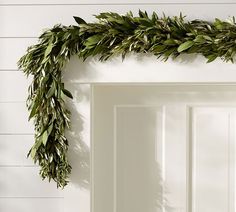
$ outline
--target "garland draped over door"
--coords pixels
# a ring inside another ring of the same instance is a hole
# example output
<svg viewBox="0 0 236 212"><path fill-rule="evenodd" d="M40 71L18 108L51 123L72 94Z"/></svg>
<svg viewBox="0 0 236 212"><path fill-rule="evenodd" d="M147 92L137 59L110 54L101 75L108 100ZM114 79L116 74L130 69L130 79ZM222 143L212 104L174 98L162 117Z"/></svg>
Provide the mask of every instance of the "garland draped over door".
<svg viewBox="0 0 236 212"><path fill-rule="evenodd" d="M66 89L62 80L62 72L66 63L70 60L71 56L75 55L84 60L88 57L98 55L100 60L104 61L108 59L112 56L121 55L123 60L128 52L142 53L150 53L165 60L171 57L175 58L182 53L198 53L207 58L207 62L211 62L219 57L225 61L229 61L234 62L234 58L236 51L236 26L235 19L228 21L224 21L217 19L213 22L200 20L186 21L182 15L173 17L159 16L154 12L150 16L145 12L139 11L139 15L135 16L130 12L125 15L110 12L102 13L96 16L97 21L93 23L86 23L81 17L73 17L78 25L65 26L57 25L43 33L39 38L39 42L28 48L26 54L19 59L18 66L27 76L32 75L33 79L28 92L27 106L30 112L29 119L33 118L35 127L35 142L28 154L40 167L40 174L43 179L47 178L56 182L58 187L63 187L67 185L69 175L72 169L67 159L68 142L65 136L65 130L70 128L70 113L65 104L66 97L73 98L70 92Z"/></svg>

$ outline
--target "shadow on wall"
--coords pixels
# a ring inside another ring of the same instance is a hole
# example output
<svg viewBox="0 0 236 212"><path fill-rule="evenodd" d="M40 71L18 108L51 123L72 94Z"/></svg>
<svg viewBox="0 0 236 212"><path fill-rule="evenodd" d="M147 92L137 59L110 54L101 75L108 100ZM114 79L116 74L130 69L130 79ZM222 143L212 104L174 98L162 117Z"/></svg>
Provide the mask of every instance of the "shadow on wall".
<svg viewBox="0 0 236 212"><path fill-rule="evenodd" d="M72 167L72 172L70 176L70 182L74 185L83 189L89 190L90 180L90 149L84 138L85 130L90 130L85 128L85 117L80 112L79 105L82 105L84 100L87 104L89 98L88 94L86 90L81 89L80 85L76 84L70 84L68 89L73 93L74 98L76 102L72 101L67 103L68 107L71 112L71 130L66 131L66 136L69 142L69 150L68 155L70 163Z"/></svg>
<svg viewBox="0 0 236 212"><path fill-rule="evenodd" d="M110 82L111 81L118 82L121 80L122 82L143 81L143 70L155 79L158 76L154 73L165 74L161 71L169 71L177 74L184 70L192 70L200 65L204 67L207 65L210 66L213 64L206 64L206 59L201 56L196 54L188 55L181 55L177 57L174 61L170 58L167 63L161 59L157 59L157 57L151 54L138 54L130 53L124 61L122 61L121 57L112 57L108 60L103 62L99 62L99 57L95 57L89 58L84 62L76 57L72 57L70 61L66 66L66 74L64 74L64 79L67 81L81 82L98 81L104 81L106 82L108 78ZM153 79L147 76L144 78L150 79L152 82ZM139 72L141 74L139 77Z"/></svg>

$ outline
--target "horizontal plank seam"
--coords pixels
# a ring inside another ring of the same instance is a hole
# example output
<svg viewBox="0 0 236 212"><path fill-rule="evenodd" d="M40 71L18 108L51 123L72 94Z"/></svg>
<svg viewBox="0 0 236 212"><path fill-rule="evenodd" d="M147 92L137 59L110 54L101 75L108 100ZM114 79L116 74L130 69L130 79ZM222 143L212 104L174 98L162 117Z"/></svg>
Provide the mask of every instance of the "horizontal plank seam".
<svg viewBox="0 0 236 212"><path fill-rule="evenodd" d="M15 103L16 104L21 103L25 103L27 102L23 100L21 101L0 101L0 104L8 104L9 103L14 104Z"/></svg>
<svg viewBox="0 0 236 212"><path fill-rule="evenodd" d="M9 197L1 197L0 195L0 199L64 199L64 197L59 197L61 196L57 197L41 197L43 196L37 197L30 197L24 196L20 197L22 196L18 197L11 196Z"/></svg>
<svg viewBox="0 0 236 212"><path fill-rule="evenodd" d="M92 85L111 86L123 85L134 86L141 85L150 86L157 85L155 86L162 85L203 85L230 85L228 86L234 85L234 86L236 85L236 81L211 81L207 82L203 81L195 82L189 82L179 81L181 82L168 81L164 82L160 81L137 81L110 81L106 82L102 81L87 81L81 82L83 81L73 82L68 82L68 80L64 80L65 83L71 84ZM6 102L2 101L2 103L13 103L11 102ZM73 103L81 103L79 102L74 102L73 100ZM26 102L24 101L20 102L18 103L21 103ZM1 74L1 70L0 72ZM0 102L1 104L1 100Z"/></svg>
<svg viewBox="0 0 236 212"><path fill-rule="evenodd" d="M26 100L24 101L0 101L0 105L3 104L19 104L20 102L20 104L24 103L26 106ZM78 101L70 100L69 99L70 103L74 104L78 104L81 102ZM69 83L72 84L74 83ZM68 105L68 102L67 103Z"/></svg>
<svg viewBox="0 0 236 212"><path fill-rule="evenodd" d="M21 70L17 69L0 69L0 72L19 72Z"/></svg>
<svg viewBox="0 0 236 212"><path fill-rule="evenodd" d="M38 39L38 37L34 36L0 36L0 39Z"/></svg>
<svg viewBox="0 0 236 212"><path fill-rule="evenodd" d="M36 165L0 165L0 168L37 168L40 166Z"/></svg>
<svg viewBox="0 0 236 212"><path fill-rule="evenodd" d="M0 136L32 136L35 134L33 133L0 133Z"/></svg>
<svg viewBox="0 0 236 212"><path fill-rule="evenodd" d="M77 6L75 5L82 6L105 6L122 5L126 6L127 5L225 5L232 5L236 4L236 2L168 2L170 3L163 2L153 3L149 2L146 3L78 3L56 4L51 3L49 4L44 3L40 4L41 3L35 4L26 4L28 3L22 4L0 4L0 6Z"/></svg>

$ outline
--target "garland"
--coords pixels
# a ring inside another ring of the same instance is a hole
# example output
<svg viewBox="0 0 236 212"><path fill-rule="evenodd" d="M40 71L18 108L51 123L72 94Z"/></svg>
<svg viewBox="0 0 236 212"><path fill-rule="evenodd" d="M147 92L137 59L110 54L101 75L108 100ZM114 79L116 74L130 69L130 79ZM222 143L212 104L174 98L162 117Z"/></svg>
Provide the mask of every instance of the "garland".
<svg viewBox="0 0 236 212"><path fill-rule="evenodd" d="M175 17L159 17L155 12L150 16L145 12L139 11L139 15L136 17L130 12L125 15L120 15L116 13L102 13L96 16L97 22L91 23L87 23L82 19L78 17L73 17L78 25L65 26L57 25L43 33L39 38L38 44L29 47L25 55L19 60L18 65L27 76L32 75L34 79L29 87L29 95L27 101L27 106L30 112L29 119L33 118L35 126L35 142L28 154L41 167L40 174L43 179L47 178L56 182L58 187L63 187L67 185L68 181L68 177L71 172L71 167L67 158L68 142L64 131L70 127L70 112L66 109L65 101L66 97L73 98L70 92L66 90L62 81L62 71L71 56L76 55L84 60L91 56L99 55L99 58L102 62L115 55L122 55L123 60L128 52L143 53L151 53L160 58L167 60L170 56L174 58L183 53L197 53L201 54L207 58L207 62L211 62L218 57L226 61L230 61L234 62L234 56L236 52L236 26L235 19L228 21L222 21L216 18L214 22L201 21L201 20L185 21L183 16Z"/></svg>

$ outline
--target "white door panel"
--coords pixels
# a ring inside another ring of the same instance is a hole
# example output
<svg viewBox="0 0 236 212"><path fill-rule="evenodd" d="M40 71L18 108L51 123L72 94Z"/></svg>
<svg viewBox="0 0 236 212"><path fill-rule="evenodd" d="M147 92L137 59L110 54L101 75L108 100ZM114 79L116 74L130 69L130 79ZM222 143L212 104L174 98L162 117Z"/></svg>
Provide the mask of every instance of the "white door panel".
<svg viewBox="0 0 236 212"><path fill-rule="evenodd" d="M192 196L193 212L210 211L218 212L227 211L235 211L234 202L234 192L235 164L234 160L235 148L235 115L236 109L224 107L219 108L209 107L199 107L197 108L193 108L192 113L192 158Z"/></svg>
<svg viewBox="0 0 236 212"><path fill-rule="evenodd" d="M114 164L115 180L115 194L117 211L125 211L123 212L132 211L150 211L151 209L163 204L163 200L162 196L163 192L163 184L161 170L164 162L162 152L158 147L163 147L164 117L164 112L162 107L116 107L116 120L114 146L115 159ZM142 202L142 204L137 204L137 202ZM137 195L133 195L134 192Z"/></svg>
<svg viewBox="0 0 236 212"><path fill-rule="evenodd" d="M235 135L236 87L232 86L187 85L183 86L133 85L93 85L92 132L92 206L93 212L197 212L235 212Z"/></svg>

